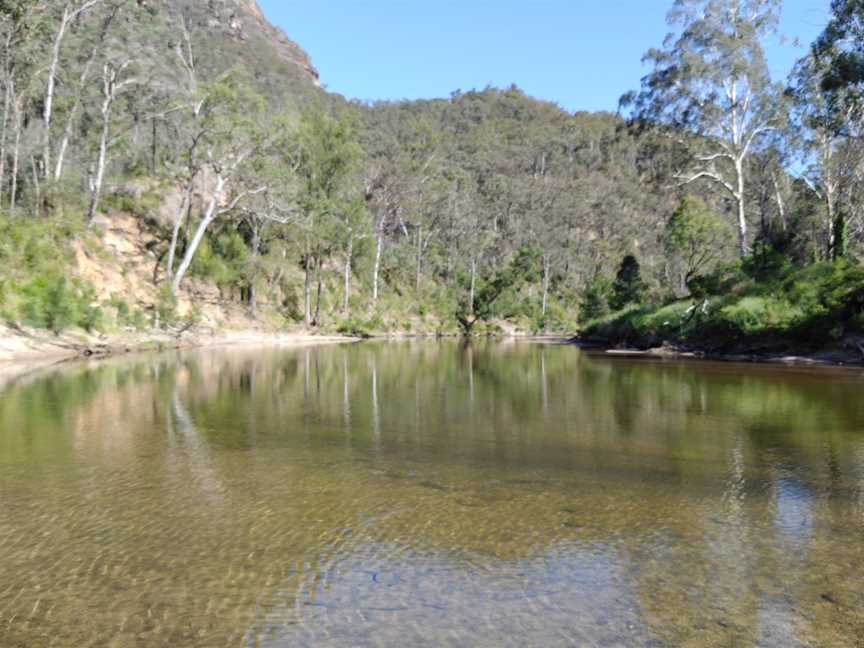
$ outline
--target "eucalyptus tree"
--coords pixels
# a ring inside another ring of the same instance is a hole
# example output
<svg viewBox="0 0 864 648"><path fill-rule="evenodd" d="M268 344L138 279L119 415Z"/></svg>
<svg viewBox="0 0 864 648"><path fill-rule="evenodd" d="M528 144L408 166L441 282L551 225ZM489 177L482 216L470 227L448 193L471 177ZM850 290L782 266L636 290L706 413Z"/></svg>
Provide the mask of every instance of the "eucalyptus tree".
<svg viewBox="0 0 864 648"><path fill-rule="evenodd" d="M96 215L112 150L128 143L133 149L125 158L128 165L138 157L140 124L146 117L176 110L173 97L166 94L165 88L172 71L171 62L162 43L166 35L161 17L136 3L125 0L104 0L99 11L94 10L100 20L96 28L95 43L84 43L83 48L91 50L82 66L82 76L95 60L101 72L99 80L100 92L94 102L97 106L91 119L99 124L95 153L89 174L90 202L86 221L91 224ZM62 165L62 158L58 153L58 162Z"/></svg>
<svg viewBox="0 0 864 648"><path fill-rule="evenodd" d="M121 95L134 85L141 83L141 79L135 75L135 61L128 59L116 64L107 60L103 65L101 79L102 99L99 111L101 122L101 129L98 145L98 151L94 169L89 179L90 192L91 196L87 216L88 225L92 224L96 216L103 187L108 157L108 151L111 140L111 124L115 103Z"/></svg>
<svg viewBox="0 0 864 648"><path fill-rule="evenodd" d="M207 104L207 92L202 92L200 87L197 60L188 19L185 14L180 13L174 17L175 29L178 35L175 40L173 61L179 71L170 94L177 100L178 108L173 114L173 122L176 139L180 144L177 148L178 169L174 169L173 175L183 188L183 196L174 220L167 261L167 279L173 281L176 252L183 223L191 216L194 190L204 168L205 160L201 150L206 142L205 135L210 127L209 120L201 120L202 112ZM156 149L155 121L152 147Z"/></svg>
<svg viewBox="0 0 864 648"><path fill-rule="evenodd" d="M399 198L401 189L400 178L397 165L392 164L393 155L385 159L370 161L368 166L365 179L364 196L367 208L371 214L372 222L372 230L375 240L375 247L372 274L372 305L377 305L380 294L380 280L383 257L388 235L388 231L392 229L397 220L401 207Z"/></svg>
<svg viewBox="0 0 864 648"><path fill-rule="evenodd" d="M404 238L409 240L413 249L414 263L414 288L416 296L420 294L425 256L433 239L439 234L443 219L452 200L452 178L446 178L445 140L441 131L429 115L419 115L408 118L402 138L403 153L401 157L406 180L401 196L402 209L397 213L398 228Z"/></svg>
<svg viewBox="0 0 864 648"><path fill-rule="evenodd" d="M353 272L353 266L358 244L370 235L370 229L372 225L369 212L366 207L365 203L359 196L349 201L343 208L339 216L342 231L340 236L343 240L344 253L343 274L343 298L342 311L345 316L350 314L351 281Z"/></svg>
<svg viewBox="0 0 864 648"><path fill-rule="evenodd" d="M177 294L208 228L221 216L232 212L245 198L265 192L266 185L250 187L239 181L253 156L262 153L278 134L268 129L267 106L263 98L241 81L227 77L205 87L198 117L198 127L192 136L198 138L205 171L210 176L202 180L206 196L204 209L193 236L171 281L171 293Z"/></svg>
<svg viewBox="0 0 864 648"><path fill-rule="evenodd" d="M810 56L798 65L802 73L794 77L795 87L807 102L805 113L810 122L816 160L811 173L811 184L824 200L828 212L824 227L827 239L826 254L836 256L831 249L845 247L849 216L854 215L860 222L860 188L864 179L864 159L861 142L864 131L864 3L859 0L832 0L832 17L814 44ZM858 222L859 231L864 224ZM842 240L836 239L839 232Z"/></svg>
<svg viewBox="0 0 864 648"><path fill-rule="evenodd" d="M238 186L267 188L263 191L252 190L237 207L235 221L229 224L243 234L249 250L243 273L245 299L251 316L258 317L259 284L268 284L272 292L281 288L291 245L291 229L299 215L294 204L296 193L294 171L284 153L286 142L276 139L269 148L255 155L242 176L235 179ZM277 119L283 122L287 121L285 115Z"/></svg>
<svg viewBox="0 0 864 648"><path fill-rule="evenodd" d="M88 12L104 4L108 0L65 0L61 3L55 3L58 15L50 48L50 56L47 68L46 80L43 104L43 157L42 162L44 175L47 180L51 171L53 131L54 104L63 42L72 26Z"/></svg>
<svg viewBox="0 0 864 648"><path fill-rule="evenodd" d="M290 153L298 179L298 208L301 214L298 224L303 241L304 297L304 321L307 326L318 326L320 319L321 294L323 289L322 266L333 249L335 239L342 233L345 243L345 263L346 299L350 288L350 276L355 237L359 232L364 208L360 208L356 202L361 195L359 188L355 193L351 185L361 152L355 140L351 124L347 117L335 118L322 111L308 111L303 114L296 142ZM312 279L317 283L317 295L314 310L312 304Z"/></svg>
<svg viewBox="0 0 864 648"><path fill-rule="evenodd" d="M796 131L800 139L805 171L802 177L824 206L823 231L823 253L826 259L831 256L834 242L835 221L842 212L841 195L849 184L851 167L855 164L850 157L854 150L842 132L846 131L844 109L849 107L847 93L839 88L835 89L831 99L822 90L822 81L830 73L826 60L811 53L797 63L790 80L790 94L794 99L794 111Z"/></svg>
<svg viewBox="0 0 864 648"><path fill-rule="evenodd" d="M62 128L55 138L52 134L51 127L54 109L46 107L43 116L43 120L47 118L44 128L44 144L43 155L46 177L56 182L60 181L63 175L70 146L75 135L80 133L80 114L86 106L88 89L94 69L109 40L113 24L118 17L121 7L120 3L106 2L91 13L95 14L91 30L81 27L78 42L74 43L78 56L70 56L65 67L65 77L76 79L74 83L66 83L62 87L67 89L59 102L64 111ZM116 84L112 91L116 99L117 91ZM103 67L103 84L105 81L106 71ZM53 162L53 170L47 166ZM52 96L57 91L52 89ZM85 22L78 18L78 22Z"/></svg>
<svg viewBox="0 0 864 648"><path fill-rule="evenodd" d="M643 59L654 67L642 81L642 90L623 96L622 105L630 108L637 123L662 128L688 149L689 164L676 175L679 184L684 185L705 179L718 187L735 201L740 255L745 256L749 252L747 209L747 163L751 156L764 143L766 136L784 124L784 103L781 89L771 81L764 50L764 42L777 31L781 0L677 0L668 15L668 22L679 29L667 37L662 49L650 49Z"/></svg>
<svg viewBox="0 0 864 648"><path fill-rule="evenodd" d="M833 111L840 131L849 135L858 135L864 119L864 2L860 0L831 0L831 18L813 46L813 55L819 62L821 88Z"/></svg>
<svg viewBox="0 0 864 648"><path fill-rule="evenodd" d="M6 188L7 158L11 157L9 170L8 201L10 212L15 212L19 199L22 171L26 164L28 141L33 139L28 110L38 95L38 81L46 35L50 22L48 14L51 5L41 0L8 0L0 4L0 33L2 37L2 56L3 112L0 125L0 195ZM35 146L31 146L31 171L36 178Z"/></svg>

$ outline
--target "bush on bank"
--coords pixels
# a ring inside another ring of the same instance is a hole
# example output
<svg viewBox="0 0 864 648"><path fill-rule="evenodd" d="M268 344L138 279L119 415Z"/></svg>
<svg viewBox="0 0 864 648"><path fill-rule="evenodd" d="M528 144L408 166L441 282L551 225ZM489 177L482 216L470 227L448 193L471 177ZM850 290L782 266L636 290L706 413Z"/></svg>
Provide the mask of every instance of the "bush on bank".
<svg viewBox="0 0 864 648"><path fill-rule="evenodd" d="M725 269L701 282L707 288L685 299L658 304L633 305L589 321L582 331L582 338L600 340L613 344L626 344L644 348L670 343L720 351L730 351L748 348L782 349L790 347L814 349L839 341L845 336L864 332L864 267L851 261L822 262L799 270L785 269L772 278L755 279L741 268L733 271Z"/></svg>

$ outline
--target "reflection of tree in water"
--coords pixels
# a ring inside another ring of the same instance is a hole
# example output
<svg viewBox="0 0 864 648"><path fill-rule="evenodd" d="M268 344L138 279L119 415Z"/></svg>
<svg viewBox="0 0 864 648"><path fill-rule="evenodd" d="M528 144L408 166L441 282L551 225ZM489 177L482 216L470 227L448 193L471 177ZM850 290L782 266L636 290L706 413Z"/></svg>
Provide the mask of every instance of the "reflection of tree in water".
<svg viewBox="0 0 864 648"><path fill-rule="evenodd" d="M51 618L13 624L13 638L34 640L40 631L83 644L73 620L93 605L105 608L88 627L102 637L125 636L112 621L122 609L135 636L189 641L191 629L207 627L215 642L239 640L251 626L253 635L311 618L312 602L328 601L328 583L341 582L364 561L396 571L413 568L399 556L439 557L455 576L479 562L491 571L540 562L556 564L585 550L615 571L618 586L639 602L639 621L659 639L677 645L704 639L752 644L781 629L805 645L854 644L862 623L861 518L864 471L858 385L840 380L827 389L819 381L767 373L744 376L705 365L652 365L591 360L572 348L405 343L260 353L256 351L194 354L102 365L14 387L0 397L1 447L9 461L68 461L102 476L97 480L58 473L28 487L34 495L51 488L65 494L28 516L18 507L0 512L0 521L23 536L39 538L48 519L58 533L27 553L10 550L0 578L11 583L23 575L47 583L68 575L67 588L54 594ZM555 603L593 586L563 579ZM40 595L27 589L13 608L32 609ZM74 565L95 563L105 570L75 576ZM13 423L32 416L35 427L27 437ZM75 443L68 441L70 420L76 429Z"/></svg>

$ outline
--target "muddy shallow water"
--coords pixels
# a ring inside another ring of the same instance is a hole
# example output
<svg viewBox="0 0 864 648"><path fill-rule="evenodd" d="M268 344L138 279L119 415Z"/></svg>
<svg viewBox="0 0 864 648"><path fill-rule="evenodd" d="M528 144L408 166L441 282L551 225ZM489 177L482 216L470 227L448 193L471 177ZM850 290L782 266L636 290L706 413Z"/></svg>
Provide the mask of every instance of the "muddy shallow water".
<svg viewBox="0 0 864 648"><path fill-rule="evenodd" d="M864 383L861 372L597 358L569 346L408 341L297 349L210 350L79 365L11 383L0 393L0 646L53 646L863 646L864 630Z"/></svg>

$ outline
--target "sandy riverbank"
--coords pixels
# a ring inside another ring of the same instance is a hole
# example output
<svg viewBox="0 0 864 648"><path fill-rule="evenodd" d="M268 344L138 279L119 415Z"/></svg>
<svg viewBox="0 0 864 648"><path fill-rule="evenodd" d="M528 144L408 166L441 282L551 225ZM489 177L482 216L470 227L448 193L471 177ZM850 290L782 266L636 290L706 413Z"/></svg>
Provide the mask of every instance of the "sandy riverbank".
<svg viewBox="0 0 864 648"><path fill-rule="evenodd" d="M88 335L82 332L66 333L56 336L41 330L0 326L0 379L48 366L77 359L119 356L128 354L181 349L216 347L269 346L294 347L324 344L355 342L356 338L334 335L317 335L301 332L271 332L259 330L205 331L188 331L178 336L162 332L122 333L103 335Z"/></svg>

